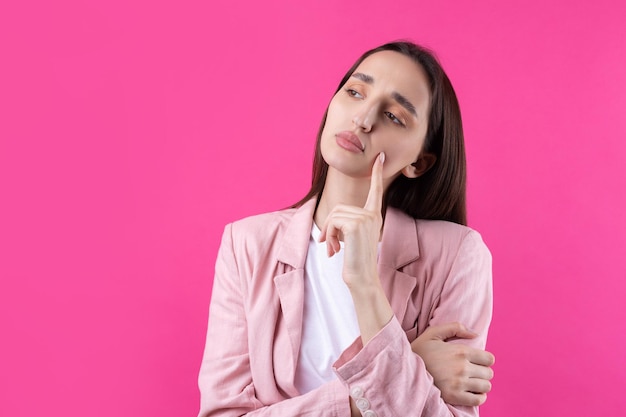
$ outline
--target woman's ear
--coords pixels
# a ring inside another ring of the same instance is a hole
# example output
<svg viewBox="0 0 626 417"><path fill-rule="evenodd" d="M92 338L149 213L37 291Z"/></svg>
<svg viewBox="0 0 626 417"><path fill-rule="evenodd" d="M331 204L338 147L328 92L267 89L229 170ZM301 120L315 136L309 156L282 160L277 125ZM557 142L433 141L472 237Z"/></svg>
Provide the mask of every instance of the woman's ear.
<svg viewBox="0 0 626 417"><path fill-rule="evenodd" d="M417 161L407 166L402 170L402 174L408 178L416 178L422 175L430 169L435 163L437 158L434 154L428 153L423 153L418 157Z"/></svg>

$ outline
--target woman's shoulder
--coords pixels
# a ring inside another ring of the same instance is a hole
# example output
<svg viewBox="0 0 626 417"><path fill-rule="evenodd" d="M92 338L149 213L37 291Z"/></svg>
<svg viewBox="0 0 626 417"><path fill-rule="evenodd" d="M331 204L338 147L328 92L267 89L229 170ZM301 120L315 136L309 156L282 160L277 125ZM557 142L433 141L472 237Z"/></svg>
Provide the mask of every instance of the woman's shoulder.
<svg viewBox="0 0 626 417"><path fill-rule="evenodd" d="M443 220L417 219L410 216L397 208L391 207L388 210L388 215L393 222L394 231L401 233L407 233L406 229L414 229L409 225L414 224L417 234L429 241L440 241L461 242L469 236L472 239L482 239L479 232L470 227L449 221Z"/></svg>
<svg viewBox="0 0 626 417"><path fill-rule="evenodd" d="M470 227L453 222L444 220L415 219L416 224L418 229L425 233L438 235L443 237L456 238L464 238L466 235L475 234L481 235L478 231Z"/></svg>
<svg viewBox="0 0 626 417"><path fill-rule="evenodd" d="M415 255L423 262L440 262L444 261L452 263L458 255L469 253L482 257L490 257L489 251L480 234L472 228L449 221L439 220L416 219L394 208L388 209L383 238L387 235L386 243L392 259L396 259L394 253L403 253L406 258Z"/></svg>
<svg viewBox="0 0 626 417"><path fill-rule="evenodd" d="M229 224L227 227L231 227L233 235L239 236L244 235L252 235L261 234L265 235L270 234L274 230L280 229L287 226L290 222L297 210L296 208L289 208L280 210L253 215L236 220Z"/></svg>
<svg viewBox="0 0 626 417"><path fill-rule="evenodd" d="M235 251L240 254L248 254L248 259L269 259L280 258L281 254L285 255L282 259L287 263L291 262L298 266L304 262L305 257L299 256L306 253L311 232L312 222L312 212L314 205L308 203L298 208L290 208L246 217L231 223L226 226L224 234ZM295 258L291 255L295 254Z"/></svg>
<svg viewBox="0 0 626 417"><path fill-rule="evenodd" d="M419 239L423 245L432 246L433 243L441 247L450 249L464 247L471 250L489 252L489 251L480 233L471 227L444 220L432 220L416 219L416 229L418 233Z"/></svg>
<svg viewBox="0 0 626 417"><path fill-rule="evenodd" d="M249 216L235 221L226 226L231 228L233 234L250 235L258 234L264 236L272 235L276 233L282 233L293 227L293 233L301 233L310 234L313 214L316 205L314 200L309 200L300 206Z"/></svg>

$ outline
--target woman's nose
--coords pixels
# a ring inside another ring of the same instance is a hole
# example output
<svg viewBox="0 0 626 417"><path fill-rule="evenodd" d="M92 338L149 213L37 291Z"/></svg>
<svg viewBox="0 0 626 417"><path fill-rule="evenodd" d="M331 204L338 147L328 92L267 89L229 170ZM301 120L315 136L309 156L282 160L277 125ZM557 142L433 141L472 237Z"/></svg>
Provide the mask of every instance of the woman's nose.
<svg viewBox="0 0 626 417"><path fill-rule="evenodd" d="M359 110L354 116L352 120L355 125L360 128L367 133L371 131L374 123L375 117L375 111L374 106L367 106Z"/></svg>

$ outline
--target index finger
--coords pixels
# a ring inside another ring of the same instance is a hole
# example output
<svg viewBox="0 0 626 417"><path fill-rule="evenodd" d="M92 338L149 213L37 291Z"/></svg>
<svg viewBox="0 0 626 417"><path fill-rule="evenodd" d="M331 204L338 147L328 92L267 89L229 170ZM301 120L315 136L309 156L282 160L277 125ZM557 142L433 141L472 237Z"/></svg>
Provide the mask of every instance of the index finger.
<svg viewBox="0 0 626 417"><path fill-rule="evenodd" d="M429 334L431 339L438 339L444 341L448 341L454 339L472 339L478 336L477 334L469 330L464 326L457 322L448 323L435 325L430 325L424 332L424 334Z"/></svg>
<svg viewBox="0 0 626 417"><path fill-rule="evenodd" d="M381 152L376 159L372 168L372 171L370 187L367 199L364 208L369 211L380 212L382 209L383 185L383 166L385 158L384 152Z"/></svg>

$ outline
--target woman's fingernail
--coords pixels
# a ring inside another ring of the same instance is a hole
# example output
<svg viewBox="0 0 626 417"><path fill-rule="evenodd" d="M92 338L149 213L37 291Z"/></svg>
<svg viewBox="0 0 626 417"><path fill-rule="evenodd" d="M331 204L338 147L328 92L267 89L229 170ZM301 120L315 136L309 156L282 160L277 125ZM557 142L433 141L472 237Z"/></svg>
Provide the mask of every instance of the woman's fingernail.
<svg viewBox="0 0 626 417"><path fill-rule="evenodd" d="M383 152L382 151L379 155L379 159L381 164L384 163L385 159L385 153Z"/></svg>

